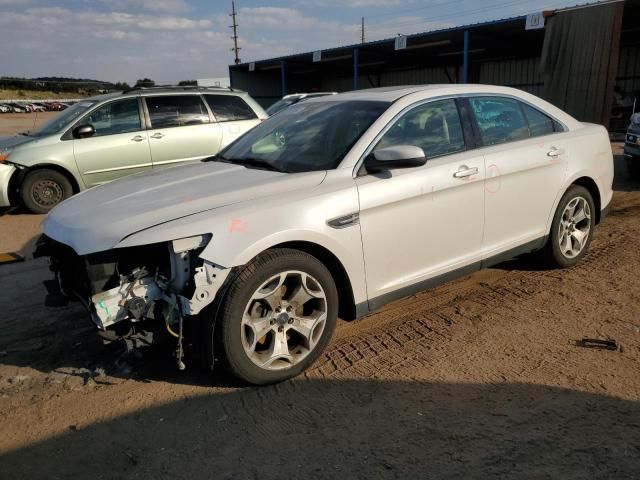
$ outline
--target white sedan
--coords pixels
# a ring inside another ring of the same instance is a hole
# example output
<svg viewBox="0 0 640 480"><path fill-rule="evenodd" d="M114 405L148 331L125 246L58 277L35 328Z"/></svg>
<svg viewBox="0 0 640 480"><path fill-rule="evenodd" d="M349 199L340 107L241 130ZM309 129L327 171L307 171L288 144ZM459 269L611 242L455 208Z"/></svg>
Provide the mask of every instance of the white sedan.
<svg viewBox="0 0 640 480"><path fill-rule="evenodd" d="M317 98L292 106L257 126L217 155L200 163L130 177L80 193L55 208L44 222L44 234L37 253L51 256L56 281L47 282L49 305L64 305L70 298L83 302L97 328L108 338L135 338L148 332L175 338L178 364L182 369L182 343L203 344L210 367L219 360L235 375L255 385L276 382L299 374L315 360L329 342L338 315L347 319L362 316L393 300L518 255L539 250L552 265L569 267L585 256L596 226L606 213L612 197L613 159L607 132L602 126L582 123L547 102L517 89L478 85L435 85L373 89Z"/></svg>

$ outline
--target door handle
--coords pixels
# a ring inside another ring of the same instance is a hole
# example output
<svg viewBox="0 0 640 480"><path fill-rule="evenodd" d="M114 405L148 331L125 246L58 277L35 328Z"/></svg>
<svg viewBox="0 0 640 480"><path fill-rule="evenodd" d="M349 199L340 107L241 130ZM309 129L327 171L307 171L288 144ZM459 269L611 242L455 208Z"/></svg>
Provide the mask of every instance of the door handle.
<svg viewBox="0 0 640 480"><path fill-rule="evenodd" d="M137 135L131 139L132 141L139 142L144 140L144 137L140 135Z"/></svg>
<svg viewBox="0 0 640 480"><path fill-rule="evenodd" d="M468 177L474 175L478 173L478 168L476 167L469 168L467 165L461 165L458 169L453 175L453 177L458 178L463 178Z"/></svg>
<svg viewBox="0 0 640 480"><path fill-rule="evenodd" d="M553 147L547 152L547 156L550 157L555 158L563 154L564 154L564 149L559 149L555 147Z"/></svg>
<svg viewBox="0 0 640 480"><path fill-rule="evenodd" d="M151 134L151 138L158 139L160 139L164 137L164 134L163 134L159 132L152 135Z"/></svg>

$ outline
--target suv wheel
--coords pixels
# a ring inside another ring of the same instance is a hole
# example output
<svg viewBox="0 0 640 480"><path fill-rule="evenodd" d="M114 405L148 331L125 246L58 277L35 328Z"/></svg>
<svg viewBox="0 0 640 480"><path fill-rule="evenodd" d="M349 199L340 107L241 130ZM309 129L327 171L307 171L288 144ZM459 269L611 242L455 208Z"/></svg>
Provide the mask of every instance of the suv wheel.
<svg viewBox="0 0 640 480"><path fill-rule="evenodd" d="M27 174L20 187L20 196L23 204L30 212L41 214L49 212L52 208L73 194L73 189L69 180L61 173L57 171L48 169L40 169Z"/></svg>
<svg viewBox="0 0 640 480"><path fill-rule="evenodd" d="M224 354L225 361L232 374L247 382L254 384L267 384L282 381L297 375L307 368L327 346L336 323L338 310L338 296L335 283L329 271L318 259L303 252L291 249L273 249L262 254L240 271L230 285L221 307L218 327L216 329L216 343Z"/></svg>
<svg viewBox="0 0 640 480"><path fill-rule="evenodd" d="M595 206L591 195L586 188L576 185L572 185L563 196L560 201L554 217L548 242L545 248L545 253L548 260L559 267L567 267L575 265L586 253L592 238L595 227Z"/></svg>

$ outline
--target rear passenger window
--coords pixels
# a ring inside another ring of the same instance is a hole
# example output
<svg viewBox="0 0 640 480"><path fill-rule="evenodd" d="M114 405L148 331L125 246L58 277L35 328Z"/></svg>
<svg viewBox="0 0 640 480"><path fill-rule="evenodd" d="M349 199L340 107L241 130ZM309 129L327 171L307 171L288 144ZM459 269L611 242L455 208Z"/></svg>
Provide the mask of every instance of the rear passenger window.
<svg viewBox="0 0 640 480"><path fill-rule="evenodd" d="M397 120L391 128L385 133L376 146L375 150L391 146L404 145L409 145L421 147L428 158L436 157L461 151L465 149L464 137L457 108L454 99L443 100L431 102L415 107Z"/></svg>
<svg viewBox="0 0 640 480"><path fill-rule="evenodd" d="M528 125L520 107L520 102L508 98L490 97L480 97L470 99L470 103L478 125L483 145L487 146L496 145L508 142L526 139L530 137Z"/></svg>
<svg viewBox="0 0 640 480"><path fill-rule="evenodd" d="M186 95L180 96L176 95L174 96L150 96L145 98L151 122L151 127L155 129L209 123L209 114L199 95Z"/></svg>
<svg viewBox="0 0 640 480"><path fill-rule="evenodd" d="M218 122L248 120L252 120L258 118L255 113L243 99L237 96L229 95L210 95L208 94L204 96L215 117Z"/></svg>
<svg viewBox="0 0 640 480"><path fill-rule="evenodd" d="M546 135L553 133L555 131L554 126L554 121L548 116L536 109L526 104L522 104L525 115L527 119L531 136L534 137Z"/></svg>

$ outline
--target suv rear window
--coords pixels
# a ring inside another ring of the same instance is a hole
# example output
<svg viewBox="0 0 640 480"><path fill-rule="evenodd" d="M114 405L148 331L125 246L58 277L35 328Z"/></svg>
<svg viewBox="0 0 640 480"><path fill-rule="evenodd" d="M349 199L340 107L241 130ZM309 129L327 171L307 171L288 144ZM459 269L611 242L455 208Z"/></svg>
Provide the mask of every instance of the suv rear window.
<svg viewBox="0 0 640 480"><path fill-rule="evenodd" d="M252 120L257 118L256 114L243 99L237 96L229 95L217 95L205 94L204 96L215 117L218 122L248 120Z"/></svg>
<svg viewBox="0 0 640 480"><path fill-rule="evenodd" d="M209 114L199 95L173 95L171 96L150 96L145 98L151 122L151 126L153 129L210 123Z"/></svg>

